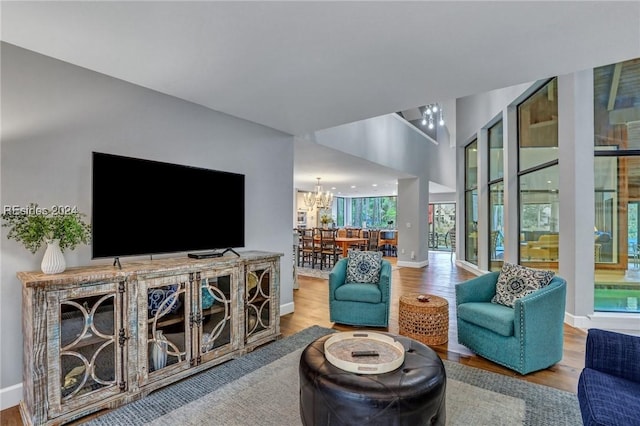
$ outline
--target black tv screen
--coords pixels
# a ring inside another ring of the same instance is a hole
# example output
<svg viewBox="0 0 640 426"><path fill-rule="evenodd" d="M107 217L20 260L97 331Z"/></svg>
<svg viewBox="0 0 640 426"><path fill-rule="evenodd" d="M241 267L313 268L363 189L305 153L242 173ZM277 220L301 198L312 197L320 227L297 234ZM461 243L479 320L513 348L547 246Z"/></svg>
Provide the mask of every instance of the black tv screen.
<svg viewBox="0 0 640 426"><path fill-rule="evenodd" d="M244 206L245 198L244 175L233 173L102 153L92 152L92 258L99 258L222 249L244 247Z"/></svg>

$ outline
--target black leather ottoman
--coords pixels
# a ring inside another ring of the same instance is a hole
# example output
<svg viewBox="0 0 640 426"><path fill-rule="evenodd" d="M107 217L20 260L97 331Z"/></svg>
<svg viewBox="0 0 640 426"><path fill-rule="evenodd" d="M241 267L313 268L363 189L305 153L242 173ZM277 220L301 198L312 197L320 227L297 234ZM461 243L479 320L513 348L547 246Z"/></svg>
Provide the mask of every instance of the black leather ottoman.
<svg viewBox="0 0 640 426"><path fill-rule="evenodd" d="M409 426L424 425L445 425L445 402L446 374L442 360L431 348L410 338L384 333L392 336L405 346L405 360L401 367L388 373L368 375L352 373L338 368L326 360L324 353L324 343L331 335L319 338L307 346L302 353L299 364L300 386L300 413L303 424L309 426L332 425L405 425Z"/></svg>

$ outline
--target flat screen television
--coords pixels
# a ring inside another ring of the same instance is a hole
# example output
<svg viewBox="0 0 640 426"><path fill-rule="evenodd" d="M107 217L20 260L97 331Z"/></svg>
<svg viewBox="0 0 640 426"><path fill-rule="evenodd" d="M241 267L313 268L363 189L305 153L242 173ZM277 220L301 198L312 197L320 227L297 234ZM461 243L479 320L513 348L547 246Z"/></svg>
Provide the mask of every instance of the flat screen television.
<svg viewBox="0 0 640 426"><path fill-rule="evenodd" d="M244 247L245 217L245 175L104 153L92 152L92 258L100 258L223 249Z"/></svg>

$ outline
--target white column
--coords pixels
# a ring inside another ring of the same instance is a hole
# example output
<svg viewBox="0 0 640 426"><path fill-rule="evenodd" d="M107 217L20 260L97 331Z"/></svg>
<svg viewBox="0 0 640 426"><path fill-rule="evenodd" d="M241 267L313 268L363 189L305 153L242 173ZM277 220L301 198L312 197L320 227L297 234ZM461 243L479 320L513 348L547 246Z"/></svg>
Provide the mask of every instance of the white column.
<svg viewBox="0 0 640 426"><path fill-rule="evenodd" d="M488 186L488 178L489 174L488 165L488 153L489 149L488 136L488 129L485 127L478 131L477 145L478 149L478 187L477 191L478 195L478 207L477 236L478 268L483 271L488 270L489 254L488 250L489 244L489 234L488 199L489 195Z"/></svg>
<svg viewBox="0 0 640 426"><path fill-rule="evenodd" d="M398 179L397 214L398 246L397 254L399 266L412 267L422 267L428 265L428 220L429 186L427 178Z"/></svg>
<svg viewBox="0 0 640 426"><path fill-rule="evenodd" d="M518 196L519 192L517 172L518 174L518 146L517 105L512 105L503 111L504 165L504 229L504 238L505 242L504 261L510 263L517 264L520 241L519 226L518 221L519 213Z"/></svg>
<svg viewBox="0 0 640 426"><path fill-rule="evenodd" d="M575 316L586 316L593 313L594 297L594 224L595 220L594 169L594 161L593 74L592 69L558 77L559 153L560 234L559 247L559 275L567 280L567 314Z"/></svg>

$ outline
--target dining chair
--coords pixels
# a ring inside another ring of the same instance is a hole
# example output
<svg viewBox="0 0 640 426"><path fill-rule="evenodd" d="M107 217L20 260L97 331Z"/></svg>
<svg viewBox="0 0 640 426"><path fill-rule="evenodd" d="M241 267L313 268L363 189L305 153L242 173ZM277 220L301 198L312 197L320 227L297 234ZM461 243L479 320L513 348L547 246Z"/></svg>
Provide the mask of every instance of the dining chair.
<svg viewBox="0 0 640 426"><path fill-rule="evenodd" d="M337 231L335 230L320 230L320 253L319 251L320 269L323 269L323 265L329 268L333 267L342 253L342 249L338 245L336 241Z"/></svg>
<svg viewBox="0 0 640 426"><path fill-rule="evenodd" d="M390 230L381 230L379 236L379 240L378 244L381 251L383 251L385 256L397 256L397 232Z"/></svg>
<svg viewBox="0 0 640 426"><path fill-rule="evenodd" d="M450 259L452 260L456 250L456 232L454 227L447 232L447 234L451 248L451 254Z"/></svg>
<svg viewBox="0 0 640 426"><path fill-rule="evenodd" d="M346 231L346 237L349 238L359 237L360 228L347 228Z"/></svg>
<svg viewBox="0 0 640 426"><path fill-rule="evenodd" d="M359 235L360 238L363 238L367 240L360 242L354 245L357 249L364 251L368 251L369 247L369 236L371 231L366 229L361 229Z"/></svg>
<svg viewBox="0 0 640 426"><path fill-rule="evenodd" d="M438 238L438 234L439 233L431 231L433 232L429 232L428 239L428 247L431 248L436 249L437 247Z"/></svg>
<svg viewBox="0 0 640 426"><path fill-rule="evenodd" d="M307 263L313 268L315 265L316 254L315 241L315 229L311 228L299 229L300 236L299 259L298 266L303 267Z"/></svg>
<svg viewBox="0 0 640 426"><path fill-rule="evenodd" d="M379 251L379 235L380 231L372 229L373 230L369 230L368 245L368 250L371 251Z"/></svg>

